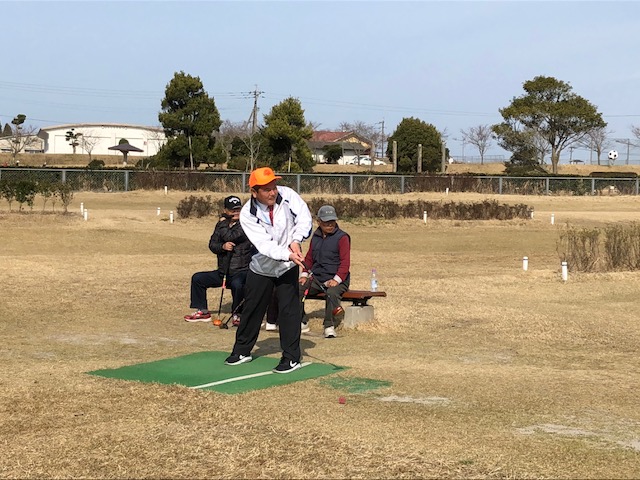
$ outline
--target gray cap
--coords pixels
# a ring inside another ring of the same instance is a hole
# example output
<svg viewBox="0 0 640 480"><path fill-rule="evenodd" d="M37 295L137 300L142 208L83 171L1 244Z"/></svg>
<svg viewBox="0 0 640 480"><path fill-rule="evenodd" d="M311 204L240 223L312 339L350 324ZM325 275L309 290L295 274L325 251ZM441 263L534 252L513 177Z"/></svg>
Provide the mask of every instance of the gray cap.
<svg viewBox="0 0 640 480"><path fill-rule="evenodd" d="M330 205L324 205L319 209L317 217L322 221L327 221L338 220L338 218L334 207Z"/></svg>

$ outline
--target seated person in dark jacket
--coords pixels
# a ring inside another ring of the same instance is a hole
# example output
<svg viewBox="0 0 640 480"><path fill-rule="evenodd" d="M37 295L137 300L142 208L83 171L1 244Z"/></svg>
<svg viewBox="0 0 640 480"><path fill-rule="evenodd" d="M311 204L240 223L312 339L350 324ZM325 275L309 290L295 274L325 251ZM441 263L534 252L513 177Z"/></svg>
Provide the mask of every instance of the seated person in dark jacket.
<svg viewBox="0 0 640 480"><path fill-rule="evenodd" d="M350 236L338 227L335 208L330 205L324 205L319 209L317 217L318 226L311 238L310 247L306 255L304 262L308 270L302 273L299 279L301 299L307 287L309 288L308 295L314 295L321 292L326 293L325 311L323 325L325 338L336 338L335 330L344 316L344 310L341 306L342 295L348 290L350 281ZM308 332L307 319L303 309L301 331Z"/></svg>
<svg viewBox="0 0 640 480"><path fill-rule="evenodd" d="M211 252L217 255L218 270L193 273L191 281L190 307L197 310L193 313L184 317L187 322L211 322L211 315L208 307L206 291L209 288L217 288L223 286L223 278L226 274L226 286L231 290L232 298L232 326L239 326L248 266L255 249L246 236L239 222L239 217L242 206L240 199L235 196L230 196L224 199L224 211L221 219L216 225L209 242L209 248Z"/></svg>

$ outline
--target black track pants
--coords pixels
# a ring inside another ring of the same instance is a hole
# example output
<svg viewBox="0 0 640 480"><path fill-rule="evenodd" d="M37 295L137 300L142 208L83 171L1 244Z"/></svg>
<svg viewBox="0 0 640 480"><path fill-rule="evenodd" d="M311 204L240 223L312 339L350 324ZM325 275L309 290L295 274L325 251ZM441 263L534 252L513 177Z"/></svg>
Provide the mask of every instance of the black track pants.
<svg viewBox="0 0 640 480"><path fill-rule="evenodd" d="M278 302L278 319L281 349L283 358L294 361L299 362L301 357L300 344L300 331L301 327L300 304L298 293L298 276L299 270L297 265L278 278L263 276L249 271L245 286L245 302L240 324L236 333L236 339L232 353L244 355L249 355L258 338L262 321L272 297L274 287Z"/></svg>

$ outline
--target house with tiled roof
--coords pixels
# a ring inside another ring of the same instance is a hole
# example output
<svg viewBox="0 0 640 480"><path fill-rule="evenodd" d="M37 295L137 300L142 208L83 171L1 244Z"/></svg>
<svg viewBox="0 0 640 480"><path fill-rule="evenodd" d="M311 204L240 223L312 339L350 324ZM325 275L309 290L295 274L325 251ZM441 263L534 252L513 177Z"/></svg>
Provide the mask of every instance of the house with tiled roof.
<svg viewBox="0 0 640 480"><path fill-rule="evenodd" d="M373 150L373 142L363 137L352 131L314 131L312 137L308 142L310 148L316 163L327 163L324 154L326 147L333 145L339 145L342 149L342 158L338 159L338 164L349 164L358 163L358 159L362 157L369 156Z"/></svg>

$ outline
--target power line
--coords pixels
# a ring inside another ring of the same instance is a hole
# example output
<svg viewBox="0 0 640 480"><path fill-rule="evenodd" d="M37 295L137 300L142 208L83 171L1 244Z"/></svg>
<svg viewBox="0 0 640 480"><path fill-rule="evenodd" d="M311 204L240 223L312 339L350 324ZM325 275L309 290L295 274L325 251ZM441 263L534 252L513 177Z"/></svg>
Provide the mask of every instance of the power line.
<svg viewBox="0 0 640 480"><path fill-rule="evenodd" d="M418 107L396 106L364 103L336 100L331 100L319 99L311 97L296 97L308 104L312 104L328 106L355 107L362 109L374 110L397 111L401 112L403 111L434 114L441 115L464 116L486 116L497 117L498 113L475 112L463 111L436 110L426 109ZM264 97L277 100L283 97L294 96L282 94L272 93Z"/></svg>
<svg viewBox="0 0 640 480"><path fill-rule="evenodd" d="M164 97L164 91L117 90L113 89L101 89L80 87L58 86L34 84L19 82L10 82L0 80L0 88L10 90L20 91L28 93L45 93L75 96L103 97L110 98L116 97L131 98L156 99ZM246 93L240 92L208 92L209 95L221 97L240 98L246 98Z"/></svg>

